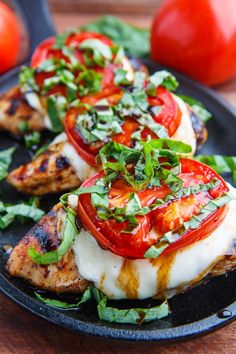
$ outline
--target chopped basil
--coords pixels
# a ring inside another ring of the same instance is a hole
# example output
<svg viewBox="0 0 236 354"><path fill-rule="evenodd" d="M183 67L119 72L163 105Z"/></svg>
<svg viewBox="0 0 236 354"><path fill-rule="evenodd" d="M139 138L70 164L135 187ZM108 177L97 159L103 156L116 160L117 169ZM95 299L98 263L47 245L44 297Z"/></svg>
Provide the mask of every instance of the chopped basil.
<svg viewBox="0 0 236 354"><path fill-rule="evenodd" d="M55 49L60 49L64 48L65 44L66 44L66 40L70 35L74 34L79 33L79 29L75 28L67 30L63 31L65 32L60 33L55 36L55 43L53 47Z"/></svg>
<svg viewBox="0 0 236 354"><path fill-rule="evenodd" d="M129 85L130 83L130 82L127 78L127 71L123 69L118 68L115 72L115 76L114 81L117 86L122 85Z"/></svg>
<svg viewBox="0 0 236 354"><path fill-rule="evenodd" d="M27 148L31 148L35 146L39 145L41 137L40 133L36 131L33 132L28 134L23 135L25 136L24 137L25 144Z"/></svg>
<svg viewBox="0 0 236 354"><path fill-rule="evenodd" d="M107 307L107 297L101 292L97 289L93 287L88 287L85 291L80 300L76 303L72 304L62 301L54 299L50 299L42 297L39 293L35 292L35 295L37 299L52 307L63 309L72 310L76 310L80 309L81 304L90 301L93 297L97 303L97 308L99 319L110 322L121 323L133 324L137 324L141 325L142 323L157 320L165 317L169 315L170 309L166 300L161 304L154 307L144 308L140 308L120 309L112 307Z"/></svg>
<svg viewBox="0 0 236 354"><path fill-rule="evenodd" d="M170 231L162 236L160 241L153 245L145 252L144 257L147 258L155 259L159 257L168 246L172 243L178 240L180 237L179 235L175 233L173 235Z"/></svg>
<svg viewBox="0 0 236 354"><path fill-rule="evenodd" d="M35 80L35 69L30 67L22 66L19 75L19 81L21 88L23 92L26 92L30 90L35 91L37 92L39 89L37 84Z"/></svg>
<svg viewBox="0 0 236 354"><path fill-rule="evenodd" d="M206 219L211 213L215 211L219 208L229 203L235 197L231 196L228 192L222 196L209 202L202 208L197 216L193 216L189 221L184 223L184 228L186 232L189 229L194 229L198 228L204 219Z"/></svg>
<svg viewBox="0 0 236 354"><path fill-rule="evenodd" d="M20 222L24 222L29 219L30 219L36 222L40 220L44 214L44 213L45 212L38 208L38 203L36 199L29 199L31 200L27 203L21 203L13 205L13 204L6 203L0 202L0 229L4 229L12 223L15 219L16 217Z"/></svg>
<svg viewBox="0 0 236 354"><path fill-rule="evenodd" d="M12 156L16 149L15 147L12 147L5 150L1 151L0 152L0 181L4 179L7 175L8 173L8 169L10 165L12 160Z"/></svg>
<svg viewBox="0 0 236 354"><path fill-rule="evenodd" d="M236 186L236 156L232 156L212 155L197 155L199 156L195 156L195 159L201 162L206 164L212 168L218 173L221 174L228 173L232 173L233 181Z"/></svg>
<svg viewBox="0 0 236 354"><path fill-rule="evenodd" d="M64 111L64 107L58 103L59 98L55 96L50 96L47 101L47 110L50 120L52 128L51 127L52 132L57 133L61 132L63 129L63 125L61 119L61 112L63 115ZM66 104L66 102L64 102L62 103Z"/></svg>
<svg viewBox="0 0 236 354"><path fill-rule="evenodd" d="M80 27L84 31L89 31L96 32L104 34L113 40L114 42L123 47L128 54L135 57L143 57L149 54L149 29L142 29L128 24L120 20L116 17L112 16L103 16L97 21L87 25Z"/></svg>
<svg viewBox="0 0 236 354"><path fill-rule="evenodd" d="M99 319L110 322L132 324L137 324L141 325L142 323L157 320L166 317L170 312L169 306L166 300L161 304L154 307L146 308L140 308L120 309L113 307L107 306L107 297L94 287L92 290L94 297L98 303L97 307Z"/></svg>
<svg viewBox="0 0 236 354"><path fill-rule="evenodd" d="M234 197L227 193L222 196L207 203L200 211L197 215L192 217L189 221L183 223L180 227L178 232L169 232L163 235L157 243L153 245L145 252L144 257L147 258L153 258L155 259L159 257L169 245L177 241L190 229L195 229L199 228L202 222L210 215L219 208L229 203Z"/></svg>
<svg viewBox="0 0 236 354"><path fill-rule="evenodd" d="M29 123L27 121L23 121L18 124L18 128L21 133L26 133L29 129Z"/></svg>
<svg viewBox="0 0 236 354"><path fill-rule="evenodd" d="M77 196L83 193L91 193L91 201L97 212L97 216L104 221L112 217L118 222L129 221L128 225L122 232L134 233L137 222L136 215L145 215L162 204L168 202L176 194L179 198L182 191L185 195L191 192L196 192L202 189L206 190L213 188L213 184L188 189L182 188L182 180L175 175L179 173L179 158L175 151L167 150L171 147L180 153L185 153L191 151L191 147L183 143L165 139L159 139L146 142L142 142L139 150L129 148L112 141L101 149L99 154L106 176L95 182L94 186L86 188L82 187L76 192ZM122 208L116 207L110 208L108 200L108 192L112 182L118 177L119 174L124 180L133 187L134 192L130 194L128 203ZM171 190L171 194L167 196L167 200L158 198L149 206L142 207L137 194L135 191L139 191L148 188L161 185L161 181L165 181ZM167 157L169 161L162 162L158 159L163 157ZM130 163L134 164L134 169L132 170L128 167ZM171 166L171 169L166 169L165 166Z"/></svg>
<svg viewBox="0 0 236 354"><path fill-rule="evenodd" d="M156 88L159 86L162 86L166 88L171 91L175 91L178 88L179 84L176 79L172 74L165 70L161 70L163 71L159 71L150 76L148 80L148 85L146 91L148 95L155 96L156 92Z"/></svg>
<svg viewBox="0 0 236 354"><path fill-rule="evenodd" d="M39 156L46 151L47 151L49 144L49 142L48 142L44 144L40 147L40 148L36 150L34 156L33 155L33 160L36 160L38 156Z"/></svg>
<svg viewBox="0 0 236 354"><path fill-rule="evenodd" d="M78 232L75 222L75 215L71 208L67 210L66 218L66 222L65 227L63 233L63 238L61 243L57 249L56 250L44 253L40 253L38 252L32 247L29 248L28 253L31 256L35 263L40 264L49 264L59 262L63 256L71 247L74 242L75 239Z"/></svg>
<svg viewBox="0 0 236 354"><path fill-rule="evenodd" d="M195 114L205 123L211 118L212 118L212 115L205 107L201 102L186 95L178 95L180 98L190 105Z"/></svg>
<svg viewBox="0 0 236 354"><path fill-rule="evenodd" d="M102 78L102 77L101 73L97 72L96 71L87 69L80 72L78 76L76 77L75 82L76 83L79 96L84 96L91 93L97 92L101 90Z"/></svg>
<svg viewBox="0 0 236 354"><path fill-rule="evenodd" d="M66 302L54 299L49 299L41 296L39 293L35 292L35 295L37 299L52 307L54 307L64 309L79 309L82 304L92 299L92 294L91 287L88 287L83 294L81 298L78 302L73 304L67 303Z"/></svg>
<svg viewBox="0 0 236 354"><path fill-rule="evenodd" d="M94 38L90 38L83 41L79 46L80 49L84 50L88 50L93 53L92 60L90 55L86 55L86 52L85 55L85 60L87 60L86 64L88 64L88 66L92 66L94 63L99 66L103 67L109 62L112 60L112 51L110 47L109 46L98 39Z"/></svg>

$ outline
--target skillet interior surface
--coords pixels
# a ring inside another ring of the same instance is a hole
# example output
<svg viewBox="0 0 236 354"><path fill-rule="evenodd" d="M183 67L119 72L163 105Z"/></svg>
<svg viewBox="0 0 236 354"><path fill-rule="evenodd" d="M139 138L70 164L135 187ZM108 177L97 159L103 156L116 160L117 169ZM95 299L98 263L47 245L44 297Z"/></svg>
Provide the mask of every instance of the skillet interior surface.
<svg viewBox="0 0 236 354"><path fill-rule="evenodd" d="M141 341L171 341L182 340L212 331L232 321L236 316L236 271L207 281L184 294L173 297L169 302L172 312L169 318L144 324L141 326L106 323L98 320L95 304L91 303L85 305L81 311L70 311L55 309L38 302L34 296L33 290L24 280L11 278L5 271L5 266L7 257L1 246L8 244L14 246L30 228L32 224L28 223L23 225L15 224L0 233L0 287L2 291L15 301L34 313L52 322L76 331L80 331L89 334L118 339ZM234 155L236 150L236 111L213 91L176 72L171 71L175 74L180 83L179 93L186 94L202 101L214 116L207 125L209 135L208 140L200 152L206 154L217 154ZM0 133L0 151L15 144L17 148L11 168L14 168L20 164L27 161L30 157L28 152L21 143L4 133ZM0 186L1 200L15 202L24 199L24 196L17 193L3 181ZM3 82L0 88L0 92L4 92L17 83L17 73ZM43 198L42 205L47 209L56 202L57 196ZM165 68L148 60L143 60L151 72ZM145 306L150 304L150 300L143 302L133 302L131 306ZM225 308L229 312L222 312Z"/></svg>

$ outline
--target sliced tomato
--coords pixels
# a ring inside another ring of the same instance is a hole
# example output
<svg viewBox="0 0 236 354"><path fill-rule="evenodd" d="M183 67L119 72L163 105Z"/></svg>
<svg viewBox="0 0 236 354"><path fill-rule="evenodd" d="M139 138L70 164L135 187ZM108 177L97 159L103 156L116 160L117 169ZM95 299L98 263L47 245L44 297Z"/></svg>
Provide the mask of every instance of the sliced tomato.
<svg viewBox="0 0 236 354"><path fill-rule="evenodd" d="M82 113L85 112L85 108L71 108L67 113L65 119L65 130L68 138L75 148L80 156L91 166L96 166L96 156L98 152L99 148L94 145L90 145L83 141L83 140L79 133L76 129L76 124L77 116ZM93 106L97 102L106 97L109 103L114 104L120 96L120 89L114 87L113 89L109 89L105 90L101 93L96 94L94 95L88 96L81 100L81 103L86 103ZM104 144L102 143L100 147Z"/></svg>
<svg viewBox="0 0 236 354"><path fill-rule="evenodd" d="M161 87L157 89L157 96L155 97L148 98L148 101L151 106L160 106L162 110L157 114L152 114L155 121L165 126L169 132L169 134L174 132L179 126L181 119L181 113L172 95L164 88ZM75 127L78 113L75 109L67 113L65 121L66 131L69 139L79 153L89 164L94 165L96 156L104 143L100 142L90 145L83 141ZM122 125L122 132L111 137L112 140L129 147L133 146L132 134L140 128L138 121L129 116ZM111 105L117 104L120 100L123 94L119 88L114 86L105 89L100 93L95 94L84 97L81 101L83 103L87 103L93 106L96 103L103 98L107 99ZM147 127L145 127L141 134L141 138L145 141L149 135L153 140L159 137Z"/></svg>
<svg viewBox="0 0 236 354"><path fill-rule="evenodd" d="M177 103L174 99L172 94L166 89L165 88L161 86L157 88L155 97L149 97L148 100L149 104L154 107L155 106L160 106L160 110L157 114L152 116L156 122L162 125L166 128L168 132L170 137L175 133L181 122L181 112Z"/></svg>
<svg viewBox="0 0 236 354"><path fill-rule="evenodd" d="M167 255L174 251L184 247L188 246L209 236L220 224L223 221L228 209L228 208L227 204L214 212L208 217L207 217L199 228L190 230L181 237L180 239L173 243L164 250L163 254Z"/></svg>
<svg viewBox="0 0 236 354"><path fill-rule="evenodd" d="M31 66L35 68L42 64L46 59L55 58L63 58L68 61L68 57L64 56L61 50L54 48L55 42L55 37L49 37L49 38L40 43L33 53L31 61ZM84 33L71 34L67 39L65 45L69 47L73 47L75 48L85 40L93 38L98 39L105 44L111 47L114 45L112 41L104 35L96 33L90 32L82 32ZM84 60L81 52L78 48L75 53L78 60L84 65Z"/></svg>
<svg viewBox="0 0 236 354"><path fill-rule="evenodd" d="M166 232L177 229L183 222L191 219L191 217L197 214L203 206L207 204L210 200L222 195L223 192L228 191L228 187L224 181L217 173L207 166L197 161L193 161L188 159L181 159L181 177L184 181L184 185L187 186L210 182L213 178L218 181L218 186L209 192L205 191L193 195L169 202L167 205L161 206L155 210L144 216L137 216L138 225L132 234L124 232L128 225L127 221L120 223L113 218L103 221L97 217L97 213L91 202L91 194L80 195L78 202L78 214L82 223L98 241L102 247L108 248L112 252L121 256L132 258L143 258L144 254L150 246L156 243L162 236ZM177 241L170 245L165 251L166 254L173 251L191 244L210 235L219 225L224 218L226 211L226 207L221 207L204 220L199 228L195 230L190 230ZM122 207L127 204L132 188L124 179L120 178L113 183L108 195L109 199L109 207ZM163 184L161 186L141 191L137 193L143 207L152 203L157 198L163 198L170 193L169 187ZM94 185L96 181L104 176L104 172L100 172L82 184L83 187L88 187Z"/></svg>

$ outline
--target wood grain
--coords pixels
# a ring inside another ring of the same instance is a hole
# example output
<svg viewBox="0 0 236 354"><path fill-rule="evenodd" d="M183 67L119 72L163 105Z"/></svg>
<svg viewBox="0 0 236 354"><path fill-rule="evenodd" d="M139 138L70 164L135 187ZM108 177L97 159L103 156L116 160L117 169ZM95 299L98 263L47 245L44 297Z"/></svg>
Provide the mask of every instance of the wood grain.
<svg viewBox="0 0 236 354"><path fill-rule="evenodd" d="M143 353L147 354L151 353L170 354L194 353L199 354L203 354L207 353L212 354L231 354L236 353L236 343L235 339L236 327L236 322L216 332L201 338L193 339L188 342L170 345L158 345L155 343L147 343L143 344L137 343L120 342L93 337L84 336L78 333L74 333L47 322L31 314L27 311L10 300L4 295L0 293L0 354L45 354L58 353L103 354L109 353L118 354L134 353L139 354ZM95 15L87 14L70 14L54 13L53 17L57 28L60 31L68 27L78 26L87 22L95 18ZM216 88L226 99L236 106L236 79L229 82ZM128 15L122 15L121 18L135 24L145 27L149 26L151 22L151 15L136 16Z"/></svg>
<svg viewBox="0 0 236 354"><path fill-rule="evenodd" d="M49 0L50 8L51 6L52 11L70 12L79 12L77 13L85 12L89 13L91 11L94 13L101 13L124 14L130 14L134 15L141 14L147 14L151 15L159 7L163 0L145 0L147 1L139 0L118 0L120 1L114 0L68 0L64 1L58 0Z"/></svg>

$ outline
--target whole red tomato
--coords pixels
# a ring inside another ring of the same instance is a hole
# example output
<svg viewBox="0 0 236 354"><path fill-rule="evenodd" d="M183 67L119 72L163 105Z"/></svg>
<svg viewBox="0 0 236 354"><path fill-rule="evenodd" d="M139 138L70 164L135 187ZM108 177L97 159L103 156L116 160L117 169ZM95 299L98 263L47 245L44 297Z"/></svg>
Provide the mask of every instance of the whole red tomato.
<svg viewBox="0 0 236 354"><path fill-rule="evenodd" d="M16 64L19 51L20 39L20 31L19 24L17 18L13 12L4 4L0 1L0 60L0 73L5 72Z"/></svg>
<svg viewBox="0 0 236 354"><path fill-rule="evenodd" d="M151 54L153 59L168 66L183 72L195 79L209 85L213 85L218 84L236 75L236 0L166 0L157 13L154 20L151 33Z"/></svg>

